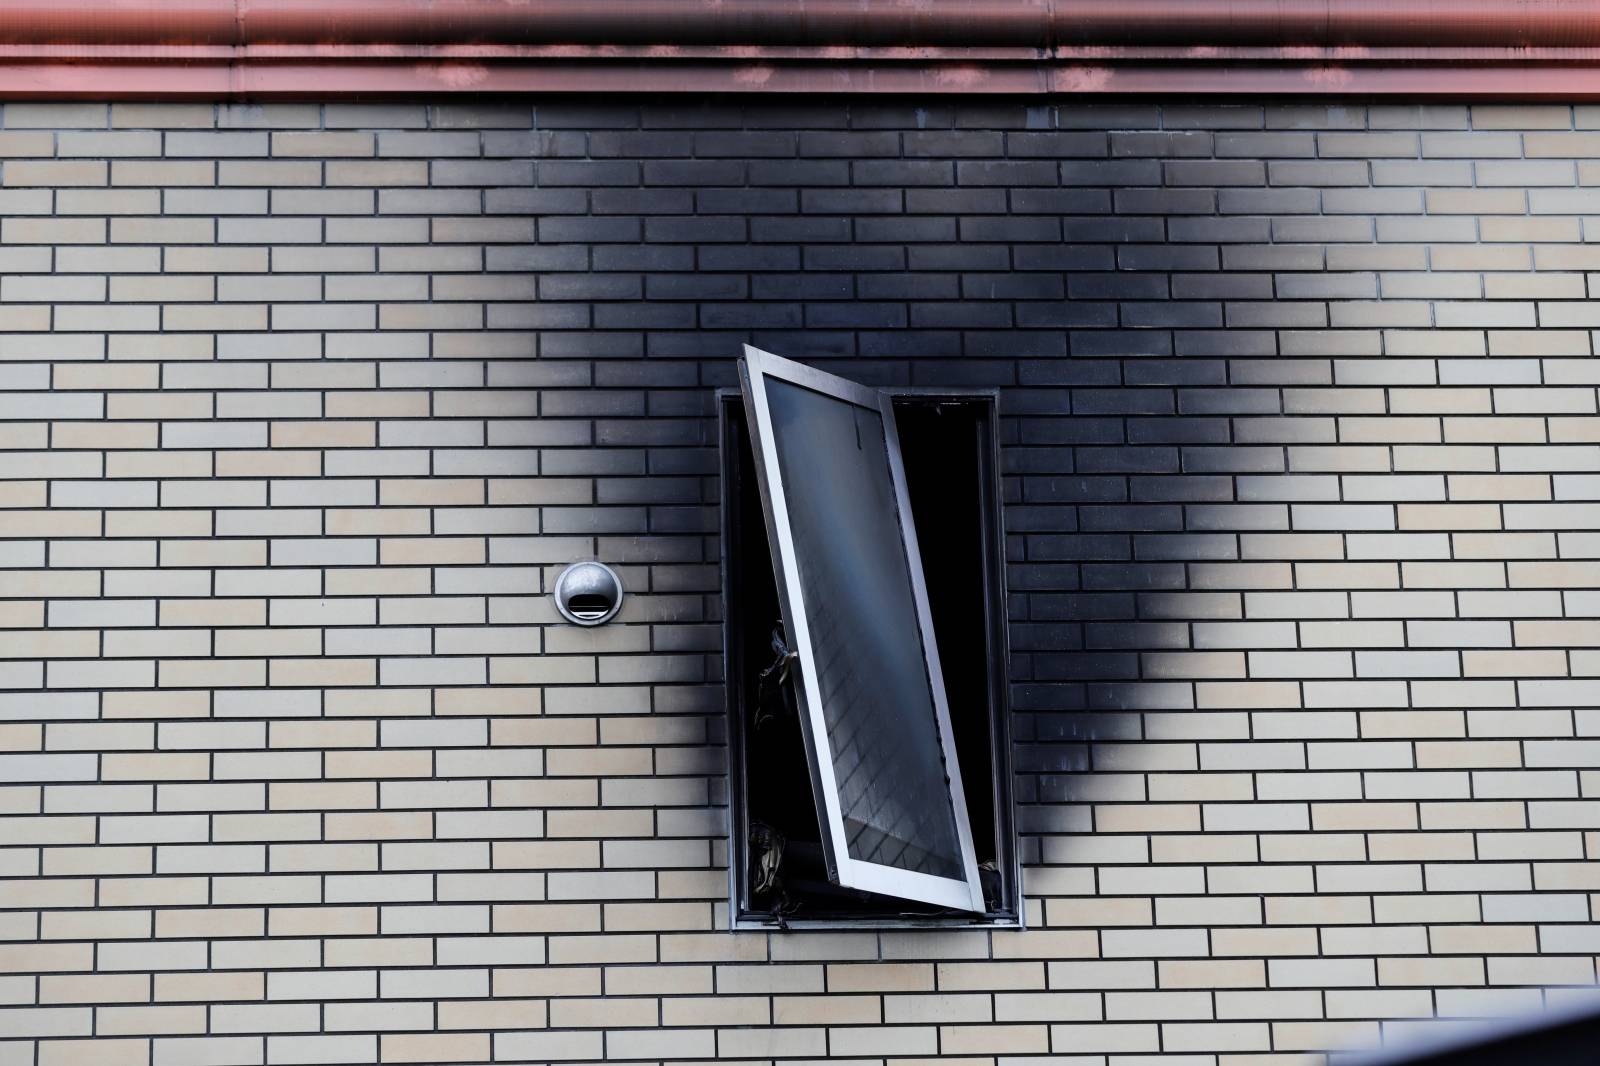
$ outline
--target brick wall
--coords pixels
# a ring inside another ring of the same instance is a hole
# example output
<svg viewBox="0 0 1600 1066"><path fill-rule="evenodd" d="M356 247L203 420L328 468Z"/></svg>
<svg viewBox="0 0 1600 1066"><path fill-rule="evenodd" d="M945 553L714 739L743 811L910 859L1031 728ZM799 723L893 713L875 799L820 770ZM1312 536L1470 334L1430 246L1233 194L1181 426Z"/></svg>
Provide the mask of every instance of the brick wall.
<svg viewBox="0 0 1600 1066"><path fill-rule="evenodd" d="M7 105L0 121L0 875L0 1064L7 1066L959 1057L1256 1066L1405 1029L1414 1016L1475 1017L1593 996L1600 894L1600 436L1588 271L1600 271L1600 111L1589 107L1046 107L560 103L498 107ZM874 383L1002 385L1017 737L1028 932L728 934L726 924L713 397L745 339ZM543 589L556 566L591 553L618 566L631 591L620 622L595 632L560 625Z"/></svg>

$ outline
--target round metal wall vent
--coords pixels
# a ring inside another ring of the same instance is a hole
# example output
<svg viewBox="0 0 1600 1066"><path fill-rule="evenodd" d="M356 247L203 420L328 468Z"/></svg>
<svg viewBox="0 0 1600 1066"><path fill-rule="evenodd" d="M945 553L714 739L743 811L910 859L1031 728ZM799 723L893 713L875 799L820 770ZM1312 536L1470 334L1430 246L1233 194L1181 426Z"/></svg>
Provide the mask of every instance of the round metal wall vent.
<svg viewBox="0 0 1600 1066"><path fill-rule="evenodd" d="M596 561L582 561L570 565L556 579L553 595L558 611L570 622L582 626L597 626L610 621L620 609L624 593L621 580L610 567Z"/></svg>

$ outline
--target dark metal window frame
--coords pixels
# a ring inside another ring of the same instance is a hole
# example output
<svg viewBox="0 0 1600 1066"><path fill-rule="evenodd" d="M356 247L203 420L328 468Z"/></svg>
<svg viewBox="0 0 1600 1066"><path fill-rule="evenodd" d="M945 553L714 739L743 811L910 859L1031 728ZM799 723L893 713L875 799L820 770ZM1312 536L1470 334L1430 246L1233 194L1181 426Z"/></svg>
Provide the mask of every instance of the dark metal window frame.
<svg viewBox="0 0 1600 1066"><path fill-rule="evenodd" d="M998 389L888 388L861 390L862 399L870 392L886 413L894 402L983 406L978 492L984 503L981 518L986 645L984 652L988 692L989 781L993 802L995 851L1000 883L998 905L981 913L916 916L861 915L813 919L795 918L784 923L791 928L851 928L960 927L1021 928L1024 923L1011 754L1007 669L1008 653L1003 529L999 485ZM778 923L768 913L748 907L749 827L743 723L746 706L741 683L727 671L729 778L728 799L730 906L730 929L771 929ZM737 501L731 478L723 476L721 490L723 601L725 665L744 661L740 627L729 622L737 616L741 593L728 561ZM717 391L721 469L726 476L736 460L728 454L737 440L729 412L744 414L741 390L729 388ZM743 549L765 544L766 531L743 530ZM763 501L769 531L772 527L770 510ZM980 780L970 780L967 789L979 787Z"/></svg>

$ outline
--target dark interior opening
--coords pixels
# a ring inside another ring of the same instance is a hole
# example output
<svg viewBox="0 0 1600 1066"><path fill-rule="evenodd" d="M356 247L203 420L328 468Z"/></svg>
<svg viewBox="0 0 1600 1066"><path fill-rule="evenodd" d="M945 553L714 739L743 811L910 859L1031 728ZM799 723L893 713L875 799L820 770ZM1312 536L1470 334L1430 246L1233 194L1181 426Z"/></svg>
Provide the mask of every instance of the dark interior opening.
<svg viewBox="0 0 1600 1066"><path fill-rule="evenodd" d="M983 478L979 453L987 437L987 426L978 419L977 405L901 402L895 406L907 482L956 747L978 862L997 861L988 649Z"/></svg>
<svg viewBox="0 0 1600 1066"><path fill-rule="evenodd" d="M568 609L581 617L592 616L597 617L605 613L611 606L610 600L604 596L592 593L573 595L567 601Z"/></svg>
<svg viewBox="0 0 1600 1066"><path fill-rule="evenodd" d="M992 424L992 399L906 396L895 398L896 420L977 859L991 920L1014 916L1016 904L1004 724L1004 662ZM792 920L965 918L939 908L836 886L827 879L811 777L799 720L782 687L761 676L775 661L779 604L750 439L740 398L725 396L723 455L727 613L727 670L735 776L735 879L738 909L747 917ZM780 889L763 886L762 860L771 839L770 829L783 839Z"/></svg>

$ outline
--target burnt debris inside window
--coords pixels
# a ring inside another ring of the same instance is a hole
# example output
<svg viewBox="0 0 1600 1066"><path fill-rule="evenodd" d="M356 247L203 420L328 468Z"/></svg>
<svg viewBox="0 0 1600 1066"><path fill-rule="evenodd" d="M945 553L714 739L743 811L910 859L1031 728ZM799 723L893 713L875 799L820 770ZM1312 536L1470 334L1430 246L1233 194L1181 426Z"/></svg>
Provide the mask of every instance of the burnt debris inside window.
<svg viewBox="0 0 1600 1066"><path fill-rule="evenodd" d="M748 348L742 393L721 396L725 657L729 711L732 919L735 926L877 923L1016 924L1020 919L1006 723L1004 597L993 392L883 393Z"/></svg>

